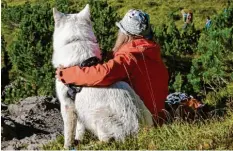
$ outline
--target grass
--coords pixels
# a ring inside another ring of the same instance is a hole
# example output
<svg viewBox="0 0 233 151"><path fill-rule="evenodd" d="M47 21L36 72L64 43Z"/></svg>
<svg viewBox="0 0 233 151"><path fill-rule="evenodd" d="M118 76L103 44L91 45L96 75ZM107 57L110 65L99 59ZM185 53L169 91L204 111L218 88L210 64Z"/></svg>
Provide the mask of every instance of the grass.
<svg viewBox="0 0 233 151"><path fill-rule="evenodd" d="M194 16L194 24L195 24L197 28L201 29L205 26L206 16L210 16L211 17L222 11L227 4L227 0L204 0L206 1L200 0L185 0L187 1L179 0L166 0L168 1L160 0L136 0L133 4L131 0L108 0L109 4L117 7L118 14L122 17L124 16L124 15L127 11L128 10L132 8L141 9L145 11L149 14L151 19L151 23L156 26L163 24L166 24L169 20L169 16L168 18L169 13L173 12L174 14L178 16L178 18L175 22L177 26L181 28L183 24L182 18L181 17L180 8L192 9Z"/></svg>
<svg viewBox="0 0 233 151"><path fill-rule="evenodd" d="M127 11L128 10L133 8L140 9L141 9L147 12L151 17L151 23L156 26L160 25L164 23L166 24L169 20L168 16L172 11L175 15L179 16L177 21L176 19L176 24L180 27L182 27L183 23L181 16L180 10L178 9L183 8L185 8L193 10L194 16L194 21L195 25L199 28L203 28L205 24L206 18L206 16L213 16L218 13L222 11L226 7L227 3L228 0L204 0L206 1L200 0L185 0L187 1L179 0L166 0L168 1L160 0L135 0L133 3L132 0L108 0L109 5L116 7L118 13L122 18ZM9 6L17 5L21 5L28 1L32 3L38 2L35 0L6 0ZM54 2L54 0L49 0L50 2ZM73 0L74 2L75 4L75 0Z"/></svg>
<svg viewBox="0 0 233 151"><path fill-rule="evenodd" d="M7 2L8 6L22 5L23 4L28 1L31 3L33 3L37 1L38 0L4 0Z"/></svg>
<svg viewBox="0 0 233 151"><path fill-rule="evenodd" d="M89 134L86 135L83 142L78 146L76 146L76 149L87 150L168 150L192 150L215 149L220 150L233 149L233 111L229 111L225 117L217 118L218 117L201 122L189 123L182 121L176 121L171 124L163 125L162 127L152 128L145 128L141 129L138 136L134 138L131 137L126 139L125 143L115 142L115 141L108 143L100 143L96 138ZM63 138L61 135L57 140L48 144L43 147L43 149L48 150L58 150L63 149Z"/></svg>

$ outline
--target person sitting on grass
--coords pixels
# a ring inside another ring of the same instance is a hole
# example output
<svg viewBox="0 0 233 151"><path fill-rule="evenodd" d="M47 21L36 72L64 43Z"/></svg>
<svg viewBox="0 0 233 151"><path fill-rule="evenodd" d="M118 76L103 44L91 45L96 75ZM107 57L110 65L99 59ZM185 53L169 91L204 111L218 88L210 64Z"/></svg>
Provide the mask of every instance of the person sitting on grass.
<svg viewBox="0 0 233 151"><path fill-rule="evenodd" d="M165 107L165 101L168 94L168 72L162 60L160 52L160 48L159 44L153 41L153 35L148 14L140 10L130 9L126 14L121 21L117 22L116 25L119 29L118 37L112 50L114 57L107 62L102 64L98 64L93 66L87 67L83 67L75 66L67 68L58 68L56 72L56 77L66 84L73 84L81 86L101 87L105 87L110 85L118 81L127 81L134 90L140 97L143 101L146 106L152 114L155 120L159 120L159 117L163 118L164 114L163 111Z"/></svg>

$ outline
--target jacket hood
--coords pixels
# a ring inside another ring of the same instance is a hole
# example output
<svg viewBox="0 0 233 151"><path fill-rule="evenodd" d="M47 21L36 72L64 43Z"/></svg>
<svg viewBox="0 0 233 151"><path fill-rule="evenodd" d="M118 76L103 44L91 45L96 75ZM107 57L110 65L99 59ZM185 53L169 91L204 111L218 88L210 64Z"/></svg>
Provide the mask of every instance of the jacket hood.
<svg viewBox="0 0 233 151"><path fill-rule="evenodd" d="M127 43L120 48L115 54L115 55L120 54L128 53L132 53L136 55L138 54L141 55L143 54L147 59L149 59L157 61L161 61L160 46L156 43L146 39L135 39L128 43Z"/></svg>

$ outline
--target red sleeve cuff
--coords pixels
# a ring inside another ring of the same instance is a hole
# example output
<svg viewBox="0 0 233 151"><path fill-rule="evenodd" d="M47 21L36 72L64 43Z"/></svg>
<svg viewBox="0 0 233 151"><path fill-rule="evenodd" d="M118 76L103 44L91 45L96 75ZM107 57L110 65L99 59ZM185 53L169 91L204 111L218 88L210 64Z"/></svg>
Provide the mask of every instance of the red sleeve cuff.
<svg viewBox="0 0 233 151"><path fill-rule="evenodd" d="M76 82L76 78L78 77L77 74L78 74L77 70L81 69L80 68L79 66L72 66L74 67L64 68L66 69L61 69L60 72L61 74L59 76L60 80L64 83L67 84L71 84Z"/></svg>

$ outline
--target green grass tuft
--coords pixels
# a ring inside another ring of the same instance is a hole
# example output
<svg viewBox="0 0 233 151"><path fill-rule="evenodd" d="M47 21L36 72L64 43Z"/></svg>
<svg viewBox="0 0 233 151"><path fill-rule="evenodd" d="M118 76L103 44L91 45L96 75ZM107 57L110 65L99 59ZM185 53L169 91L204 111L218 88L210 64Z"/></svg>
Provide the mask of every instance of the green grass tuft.
<svg viewBox="0 0 233 151"><path fill-rule="evenodd" d="M139 135L135 138L131 137L127 138L124 143L118 142L113 141L109 143L101 143L94 137L90 134L86 134L84 141L78 146L76 146L76 149L87 150L145 150L163 150L167 149L172 150L181 150L208 149L216 149L220 150L227 149L233 149L233 111L229 111L226 117L216 118L218 117L202 122L189 123L182 121L175 121L174 123L155 128L144 128L140 130ZM57 141L51 143L44 146L43 149L48 150L56 150L63 149L63 138L59 137Z"/></svg>

